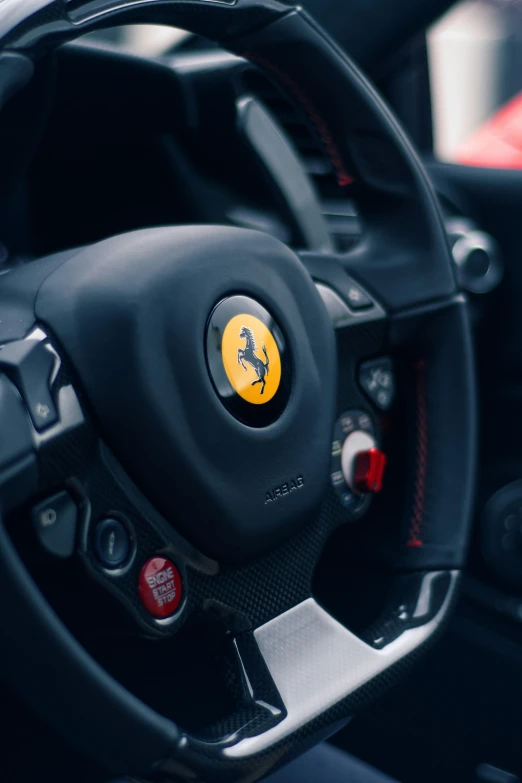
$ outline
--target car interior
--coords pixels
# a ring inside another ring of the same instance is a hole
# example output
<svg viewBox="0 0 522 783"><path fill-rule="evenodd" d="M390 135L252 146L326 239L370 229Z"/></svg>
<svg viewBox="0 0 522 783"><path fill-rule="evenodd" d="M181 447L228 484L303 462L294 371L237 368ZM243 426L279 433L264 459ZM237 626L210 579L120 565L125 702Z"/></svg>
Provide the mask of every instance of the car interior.
<svg viewBox="0 0 522 783"><path fill-rule="evenodd" d="M515 107L522 84L522 6L518 0L306 0L298 7L279 0L0 0L0 608L0 690L4 714L0 745L0 778L8 783L256 783L515 783L522 780L522 426L517 424L522 394L522 220L522 112ZM451 68L440 42L462 9ZM451 105L442 102L460 79L461 65L471 83ZM493 15L507 26L506 38L486 39ZM473 64L480 61L498 74L488 83ZM462 121L451 148L440 140ZM476 38L467 18L484 20Z"/></svg>

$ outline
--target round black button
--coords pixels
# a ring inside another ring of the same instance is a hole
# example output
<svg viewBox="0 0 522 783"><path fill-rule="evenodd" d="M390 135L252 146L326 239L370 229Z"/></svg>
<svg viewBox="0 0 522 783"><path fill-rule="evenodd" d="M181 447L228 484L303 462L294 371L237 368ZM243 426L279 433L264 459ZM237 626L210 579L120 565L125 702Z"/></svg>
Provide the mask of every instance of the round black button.
<svg viewBox="0 0 522 783"><path fill-rule="evenodd" d="M104 567L109 568L116 568L121 566L127 559L129 555L131 547L131 542L129 533L123 524L117 520L113 519L106 519L98 524L95 534L95 547L97 556Z"/></svg>

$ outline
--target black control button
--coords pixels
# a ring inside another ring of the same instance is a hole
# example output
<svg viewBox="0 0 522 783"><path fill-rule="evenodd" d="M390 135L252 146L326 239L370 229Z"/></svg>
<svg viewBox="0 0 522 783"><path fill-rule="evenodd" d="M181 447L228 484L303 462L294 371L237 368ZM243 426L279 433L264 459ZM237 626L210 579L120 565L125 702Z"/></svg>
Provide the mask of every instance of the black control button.
<svg viewBox="0 0 522 783"><path fill-rule="evenodd" d="M366 413L362 413L357 416L357 429L362 430L366 432L373 433L373 423L370 416Z"/></svg>
<svg viewBox="0 0 522 783"><path fill-rule="evenodd" d="M356 311L371 308L374 304L370 297L358 286L351 282L346 293L347 301L351 309Z"/></svg>
<svg viewBox="0 0 522 783"><path fill-rule="evenodd" d="M357 425L356 418L353 414L344 414L340 419L340 424L343 435L347 435L356 429Z"/></svg>
<svg viewBox="0 0 522 783"><path fill-rule="evenodd" d="M8 344L0 350L0 369L17 387L28 409L35 428L40 432L58 421L58 415L50 392L50 380L55 362L55 358L42 342L37 340L21 340Z"/></svg>
<svg viewBox="0 0 522 783"><path fill-rule="evenodd" d="M102 565L107 568L117 568L124 564L128 558L131 548L131 543L130 536L126 528L120 521L113 519L106 519L98 524L95 534L95 545L96 553Z"/></svg>
<svg viewBox="0 0 522 783"><path fill-rule="evenodd" d="M49 553L60 558L68 558L74 553L78 515L78 507L67 491L63 491L51 497L34 507L32 511L32 518L37 537L43 548Z"/></svg>
<svg viewBox="0 0 522 783"><path fill-rule="evenodd" d="M343 475L342 470L338 470L331 473L331 483L334 488L341 487L345 488L345 480Z"/></svg>
<svg viewBox="0 0 522 783"><path fill-rule="evenodd" d="M394 401L395 391L395 382L391 358L385 357L374 360L364 363L359 370L359 381L361 386L372 401L380 410L385 411L389 410Z"/></svg>

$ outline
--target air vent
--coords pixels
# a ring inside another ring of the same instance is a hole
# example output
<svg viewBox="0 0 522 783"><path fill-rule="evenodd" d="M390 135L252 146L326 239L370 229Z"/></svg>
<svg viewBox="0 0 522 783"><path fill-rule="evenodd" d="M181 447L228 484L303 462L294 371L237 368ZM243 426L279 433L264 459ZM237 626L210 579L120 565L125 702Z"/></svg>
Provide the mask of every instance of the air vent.
<svg viewBox="0 0 522 783"><path fill-rule="evenodd" d="M312 128L307 123L305 117L259 70L250 69L244 73L247 90L254 93L270 110L281 124L288 135L293 141L300 155L305 169L314 183L332 239L337 249L341 252L350 248L360 239L361 227L355 202L347 197L337 183L332 166Z"/></svg>

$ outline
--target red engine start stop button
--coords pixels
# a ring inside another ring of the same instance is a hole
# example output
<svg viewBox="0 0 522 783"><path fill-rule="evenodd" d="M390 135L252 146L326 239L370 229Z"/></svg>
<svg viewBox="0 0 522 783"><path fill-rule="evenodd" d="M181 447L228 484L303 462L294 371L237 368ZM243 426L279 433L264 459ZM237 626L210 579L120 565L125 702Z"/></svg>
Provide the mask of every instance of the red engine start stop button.
<svg viewBox="0 0 522 783"><path fill-rule="evenodd" d="M179 606L182 596L182 585L179 571L172 562L162 557L153 557L146 562L141 571L139 579L139 593L143 606L153 617L161 619L171 616Z"/></svg>

